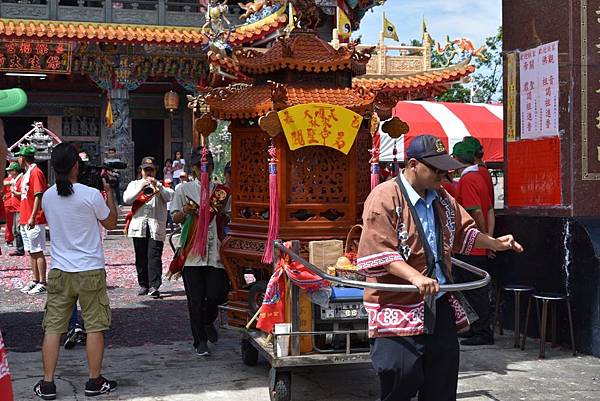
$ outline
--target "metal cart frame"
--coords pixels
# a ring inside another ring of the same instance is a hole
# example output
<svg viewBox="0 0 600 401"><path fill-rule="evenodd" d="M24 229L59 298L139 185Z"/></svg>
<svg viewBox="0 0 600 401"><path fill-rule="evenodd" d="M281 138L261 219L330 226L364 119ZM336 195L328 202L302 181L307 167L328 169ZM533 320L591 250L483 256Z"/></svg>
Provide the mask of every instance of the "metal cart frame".
<svg viewBox="0 0 600 401"><path fill-rule="evenodd" d="M366 334L368 330L313 331L309 332L299 331L300 323L300 288L293 285L291 291L291 332L282 334L274 333L268 336L263 332L253 329L241 329L241 348L242 360L246 365L253 366L257 364L259 355L263 356L271 366L269 377L269 393L271 401L291 401L291 373L298 368L333 365L348 365L367 364L371 362L369 352L352 352L350 345L350 335L355 334ZM417 286L409 285L400 285L373 283L351 280L329 275L325 273L299 255L299 241L292 241L292 251L284 246L280 240L274 242L274 255L286 254L293 260L302 264L313 273L328 281L350 287L374 289L395 292L418 292ZM314 336L327 334L342 335L346 336L346 348L344 352L332 352L300 355L300 336ZM441 285L439 290L447 292L461 291L479 288L488 284L491 278L487 272L476 267L456 259L452 258L452 263L456 266L471 272L482 278L469 283ZM277 338L283 336L290 337L290 356L277 356L276 350ZM221 306L222 311L232 309L226 306Z"/></svg>

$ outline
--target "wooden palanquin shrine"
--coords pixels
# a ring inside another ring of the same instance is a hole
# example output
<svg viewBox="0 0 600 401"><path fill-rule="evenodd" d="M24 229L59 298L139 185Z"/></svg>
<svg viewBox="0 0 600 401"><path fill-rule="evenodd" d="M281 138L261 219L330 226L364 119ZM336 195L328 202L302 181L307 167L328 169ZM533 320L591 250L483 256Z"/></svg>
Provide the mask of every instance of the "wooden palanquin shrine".
<svg viewBox="0 0 600 401"><path fill-rule="evenodd" d="M272 266L261 264L268 230L269 216L269 195L268 150L272 142L277 148L277 161L280 220L279 237L285 240L300 240L305 254L309 240L345 239L351 227L360 220L364 201L370 191L370 175L369 168L371 136L368 128L375 94L367 91L352 88L352 77L364 73L370 57L370 50L360 52L353 45L336 50L314 33L295 29L289 37L280 37L267 52L245 49L237 51L240 69L243 73L254 78L253 85L236 85L213 91L205 97L212 117L232 121L229 130L232 136L232 202L230 231L221 248L222 259L232 283L229 306L239 309L240 313L230 313L229 324L245 324L247 320L248 292L244 287L243 273L251 269L258 280L269 280ZM285 136L276 123L266 133L257 122L263 116L278 118L273 112L306 103L323 103L345 107L365 117L348 155L327 146L309 146L291 151Z"/></svg>

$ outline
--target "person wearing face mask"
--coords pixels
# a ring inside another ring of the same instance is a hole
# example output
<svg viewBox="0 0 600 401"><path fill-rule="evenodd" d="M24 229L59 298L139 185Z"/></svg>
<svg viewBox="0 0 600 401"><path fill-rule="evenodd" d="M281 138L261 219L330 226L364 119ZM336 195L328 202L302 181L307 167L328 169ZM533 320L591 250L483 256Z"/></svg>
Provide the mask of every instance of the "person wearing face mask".
<svg viewBox="0 0 600 401"><path fill-rule="evenodd" d="M143 157L140 167L141 178L130 182L123 195L124 202L133 206L126 218L125 231L128 237L132 238L135 252L135 261L139 286L138 295L148 295L154 298L160 298L159 289L162 283L162 253L166 235L167 209L167 203L171 201L174 193L172 189L164 187L156 178L157 168L154 157Z"/></svg>

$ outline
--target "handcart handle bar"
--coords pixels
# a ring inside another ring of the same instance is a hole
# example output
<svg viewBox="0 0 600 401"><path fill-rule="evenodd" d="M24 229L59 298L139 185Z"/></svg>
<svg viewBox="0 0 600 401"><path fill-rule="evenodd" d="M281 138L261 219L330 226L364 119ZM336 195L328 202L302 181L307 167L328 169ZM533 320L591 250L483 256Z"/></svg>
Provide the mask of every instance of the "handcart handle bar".
<svg viewBox="0 0 600 401"><path fill-rule="evenodd" d="M419 292L418 288L414 285L402 284L390 284L365 282L354 280L350 280L330 275L324 272L316 266L312 264L285 246L279 240L274 242L274 248L283 252L289 256L294 260L302 264L313 273L326 280L347 286L359 288L395 292ZM451 257L453 264L470 272L482 278L480 280L457 284L446 284L440 285L440 292L452 292L470 290L480 288L486 286L491 280L489 273L472 265Z"/></svg>

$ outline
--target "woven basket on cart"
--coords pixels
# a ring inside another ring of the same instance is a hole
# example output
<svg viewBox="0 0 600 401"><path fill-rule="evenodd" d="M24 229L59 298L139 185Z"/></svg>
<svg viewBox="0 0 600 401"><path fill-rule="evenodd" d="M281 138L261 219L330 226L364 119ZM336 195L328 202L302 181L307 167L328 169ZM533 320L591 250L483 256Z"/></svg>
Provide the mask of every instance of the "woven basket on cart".
<svg viewBox="0 0 600 401"><path fill-rule="evenodd" d="M344 255L353 265L343 266L336 264L336 274L337 276L351 280L366 281L365 277L357 272L356 261L356 257L358 249L358 245L362 231L362 225L357 224L357 225L352 226L347 235L345 246L345 253Z"/></svg>

